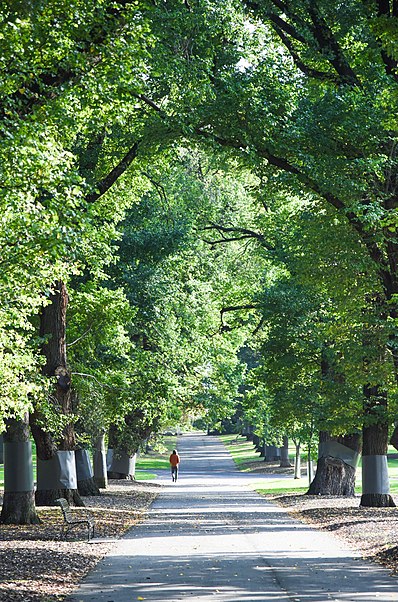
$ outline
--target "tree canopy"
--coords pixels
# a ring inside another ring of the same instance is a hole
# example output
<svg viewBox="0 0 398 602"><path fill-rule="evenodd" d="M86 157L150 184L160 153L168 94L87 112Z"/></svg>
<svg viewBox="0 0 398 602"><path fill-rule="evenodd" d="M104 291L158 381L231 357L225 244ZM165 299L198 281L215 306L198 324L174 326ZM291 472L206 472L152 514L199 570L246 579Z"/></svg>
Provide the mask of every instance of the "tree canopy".
<svg viewBox="0 0 398 602"><path fill-rule="evenodd" d="M67 346L76 398L73 417L82 443L110 424L118 424L136 443L134 429L143 434L192 411L205 413L212 423L231 414L248 386L247 413L276 432L313 425L317 429L361 428L364 392L368 391L367 424L391 425L396 415L397 331L397 120L397 16L395 3L317 0L246 2L201 0L154 2L102 0L95 3L33 0L0 7L2 80L0 90L1 221L0 226L0 411L3 421L39 407L55 430L57 408L48 403L48 384L43 375L42 340L38 335L38 317L50 301L55 282L65 282L69 292ZM249 371L238 352L246 345L256 354L257 366Z"/></svg>

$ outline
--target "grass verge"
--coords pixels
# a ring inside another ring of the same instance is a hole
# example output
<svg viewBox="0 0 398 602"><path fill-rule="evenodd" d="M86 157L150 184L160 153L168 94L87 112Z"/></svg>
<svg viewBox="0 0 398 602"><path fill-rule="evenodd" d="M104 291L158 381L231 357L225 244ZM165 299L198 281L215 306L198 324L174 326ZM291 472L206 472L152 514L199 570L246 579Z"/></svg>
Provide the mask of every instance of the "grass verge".
<svg viewBox="0 0 398 602"><path fill-rule="evenodd" d="M274 478L267 478L267 488L265 489L259 485L256 490L264 494L280 495L292 493L298 494L307 492L308 486L306 477L299 479L289 478L289 474L293 475L293 469L278 469L278 464L264 463L255 449L251 441L247 441L245 437L238 435L222 435L220 438L226 446L239 470L246 472L259 472L263 466L262 472L270 473L282 473L286 476L279 478L276 474ZM390 490L392 494L398 494L398 459L396 450L390 446L388 453L388 464L390 483ZM362 485L361 464L360 464L357 471L355 492L360 494L362 489ZM305 462L302 458L302 466L305 466Z"/></svg>
<svg viewBox="0 0 398 602"><path fill-rule="evenodd" d="M164 436L155 448L146 453L141 453L137 459L136 468L138 471L145 471L142 473L150 473L152 476L148 478L155 478L157 470L169 470L169 457L171 452L176 446L177 436ZM139 472L135 475L138 477ZM144 480L143 478L138 480Z"/></svg>

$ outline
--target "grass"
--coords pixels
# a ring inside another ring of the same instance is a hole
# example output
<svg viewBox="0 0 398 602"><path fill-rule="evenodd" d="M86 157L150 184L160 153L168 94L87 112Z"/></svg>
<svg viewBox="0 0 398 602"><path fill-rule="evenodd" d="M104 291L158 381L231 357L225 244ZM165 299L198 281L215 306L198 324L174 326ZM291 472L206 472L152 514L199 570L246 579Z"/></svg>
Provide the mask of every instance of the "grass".
<svg viewBox="0 0 398 602"><path fill-rule="evenodd" d="M222 435L221 439L230 453L235 463L239 469L245 472L251 472L250 462L260 461L260 456L256 451L252 442L247 441L245 437L234 435ZM308 484L307 477L300 479L295 479L292 477L278 478L277 477L267 479L267 489L263 488L263 483L255 489L261 493L280 495L290 493L304 494L308 489ZM388 463L390 483L390 490L392 494L398 494L398 458L388 457ZM357 470L355 491L360 494L362 485L361 462ZM294 454L294 448L289 453L291 463L293 464ZM395 448L390 447L388 451L391 454L397 454ZM302 455L302 466L305 466L306 459L305 455Z"/></svg>
<svg viewBox="0 0 398 602"><path fill-rule="evenodd" d="M293 494L301 495L305 494L308 490L308 486L304 487L301 485L285 487L278 486L278 483L272 483L271 481L267 482L267 489L260 486L255 486L256 491L261 494L266 495L266 494L271 495L285 495L290 493ZM301 483L301 479L294 482L298 482Z"/></svg>
<svg viewBox="0 0 398 602"><path fill-rule="evenodd" d="M175 449L177 437L175 436L164 436L157 448L146 453L141 453L137 459L136 465L136 469L144 471L153 475L149 478L156 478L156 470L168 470L170 466L169 461L169 457L172 450Z"/></svg>
<svg viewBox="0 0 398 602"><path fill-rule="evenodd" d="M156 478L158 476L154 473L153 473L141 470L136 470L135 477L135 478L137 481L141 481L152 480Z"/></svg>

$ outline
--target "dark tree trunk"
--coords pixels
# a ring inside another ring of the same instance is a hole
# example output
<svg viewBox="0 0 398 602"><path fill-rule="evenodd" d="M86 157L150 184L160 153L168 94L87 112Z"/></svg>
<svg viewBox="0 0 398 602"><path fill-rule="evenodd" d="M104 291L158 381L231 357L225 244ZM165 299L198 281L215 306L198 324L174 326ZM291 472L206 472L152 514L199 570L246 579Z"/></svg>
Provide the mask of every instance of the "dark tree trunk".
<svg viewBox="0 0 398 602"><path fill-rule="evenodd" d="M264 446L262 446L260 437L256 434L254 434L253 437L253 444L256 450L256 452L260 452L261 454L262 448Z"/></svg>
<svg viewBox="0 0 398 602"><path fill-rule="evenodd" d="M108 471L107 473L108 479L121 479L130 480L134 478L135 474L135 462L133 459L130 463L130 455L124 448L119 445L119 433L116 425L111 424L109 429L107 461Z"/></svg>
<svg viewBox="0 0 398 602"><path fill-rule="evenodd" d="M77 489L76 469L71 455L64 455L67 461L60 460L63 456L57 452L72 452L76 447L73 421L68 422L63 430L62 440L58 448L54 443L50 433L44 431L40 424L40 415L34 412L31 418L31 428L36 444L38 463L38 481L36 495L36 505L54 505L55 500L60 497L65 497L69 503L84 506ZM66 313L68 301L66 286L62 281L57 281L55 285L48 305L43 308L40 315L40 335L44 340L42 351L46 361L42 373L55 380L54 388L51 392L51 398L55 410L66 416L72 414L71 376L67 365L66 344ZM62 479L60 480L53 474L54 470L59 470L61 465Z"/></svg>
<svg viewBox="0 0 398 602"><path fill-rule="evenodd" d="M107 475L106 457L105 442L105 434L103 433L98 436L95 444L94 463L94 480L99 488L105 488L108 486Z"/></svg>
<svg viewBox="0 0 398 602"><path fill-rule="evenodd" d="M280 453L279 448L278 448L274 445L266 445L265 460L265 461L270 462L272 462L280 460Z"/></svg>
<svg viewBox="0 0 398 602"><path fill-rule="evenodd" d="M319 454L316 473L307 493L309 495L320 495L355 496L355 484L356 468L359 458L361 446L361 438L359 434L346 435L335 437L330 436L327 432L321 431L319 435Z"/></svg>
<svg viewBox="0 0 398 602"><path fill-rule="evenodd" d="M283 438L283 445L279 448L280 450L280 467L291 467L291 464L289 459L288 438L289 437L285 436Z"/></svg>
<svg viewBox="0 0 398 602"><path fill-rule="evenodd" d="M99 489L93 478L85 479L78 482L78 493L82 496L100 496L101 494Z"/></svg>
<svg viewBox="0 0 398 602"><path fill-rule="evenodd" d="M246 437L247 441L252 441L253 439L253 435L254 427L252 425L248 425L246 433Z"/></svg>
<svg viewBox="0 0 398 602"><path fill-rule="evenodd" d="M395 504L389 492L389 483L387 461L388 438L387 395L385 391L380 391L379 387L365 386L364 390L365 400L365 418L363 430L362 489L361 506L372 507L395 507Z"/></svg>
<svg viewBox="0 0 398 602"><path fill-rule="evenodd" d="M135 471L136 453L132 454L128 454L119 449L115 449L117 450L112 450L114 454L111 461L110 467L108 471L108 478L111 479L135 480Z"/></svg>
<svg viewBox="0 0 398 602"><path fill-rule="evenodd" d="M77 477L78 491L81 496L97 496L101 495L98 487L93 477L93 472L89 454L87 449L77 449L75 452L76 469Z"/></svg>
<svg viewBox="0 0 398 602"><path fill-rule="evenodd" d="M6 421L6 431L4 435L5 460L4 467L4 496L0 522L4 524L26 525L31 524L37 524L41 522L36 512L35 504L32 457L28 415L22 420L10 419Z"/></svg>

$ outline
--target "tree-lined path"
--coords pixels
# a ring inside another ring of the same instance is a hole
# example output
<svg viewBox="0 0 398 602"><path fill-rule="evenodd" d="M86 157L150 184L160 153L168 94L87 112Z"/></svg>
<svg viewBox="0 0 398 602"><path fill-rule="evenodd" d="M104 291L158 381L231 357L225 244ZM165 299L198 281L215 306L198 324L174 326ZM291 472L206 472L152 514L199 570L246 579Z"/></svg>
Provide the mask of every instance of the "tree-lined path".
<svg viewBox="0 0 398 602"><path fill-rule="evenodd" d="M389 576L386 570L363 561L331 535L317 531L287 515L286 511L267 502L250 488L250 483L259 481L258 475L248 475L237 472L224 446L216 439L190 433L179 440L179 449L182 459L180 481L172 485L168 472L161 478L167 485L154 504L146 521L129 532L87 578L69 600L75 602L130 602L143 599L161 602L178 600L248 602L260 601L289 602L355 601L366 602L398 600L398 580Z"/></svg>

